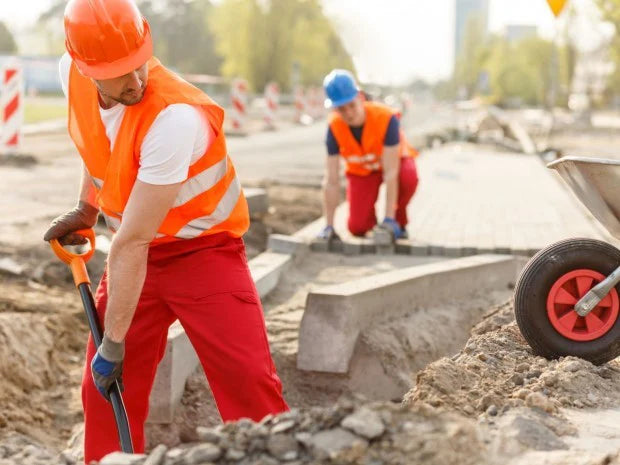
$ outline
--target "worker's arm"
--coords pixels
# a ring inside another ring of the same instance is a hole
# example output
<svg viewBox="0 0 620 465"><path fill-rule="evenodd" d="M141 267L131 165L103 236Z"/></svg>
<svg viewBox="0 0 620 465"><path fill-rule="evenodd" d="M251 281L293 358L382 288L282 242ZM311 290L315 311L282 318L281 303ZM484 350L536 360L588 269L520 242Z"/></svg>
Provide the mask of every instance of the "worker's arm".
<svg viewBox="0 0 620 465"><path fill-rule="evenodd" d="M95 385L101 394L108 399L111 385L121 377L125 348L124 340L130 327L145 280L149 245L174 202L182 183L163 185L153 185L136 180L124 212L121 226L112 241L107 267L108 279L108 298L104 322L104 337L91 363L91 369Z"/></svg>
<svg viewBox="0 0 620 465"><path fill-rule="evenodd" d="M334 221L335 211L340 201L340 157L336 155L329 155L327 158L325 175L323 183L324 207L324 211L328 225L333 227Z"/></svg>
<svg viewBox="0 0 620 465"><path fill-rule="evenodd" d="M119 343L124 340L132 320L141 293L145 278L149 244L154 238L160 225L173 205L182 183L166 185L152 185L136 180L124 212L121 226L112 241L108 261L108 299L104 323L105 335L110 341Z"/></svg>
<svg viewBox="0 0 620 465"><path fill-rule="evenodd" d="M399 147L397 144L393 146L384 146L382 158L383 178L386 188L386 196L385 217L394 219L397 207L399 183L400 160L398 151Z"/></svg>

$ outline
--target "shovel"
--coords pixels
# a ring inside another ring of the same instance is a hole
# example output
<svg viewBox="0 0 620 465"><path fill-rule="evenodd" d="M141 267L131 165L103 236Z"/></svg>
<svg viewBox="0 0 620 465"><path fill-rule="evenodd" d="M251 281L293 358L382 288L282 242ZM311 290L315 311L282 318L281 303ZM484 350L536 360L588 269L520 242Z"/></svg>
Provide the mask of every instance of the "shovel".
<svg viewBox="0 0 620 465"><path fill-rule="evenodd" d="M89 240L90 250L82 254L75 254L68 251L55 239L50 241L50 245L58 258L70 267L76 286L80 294L94 343L96 348L100 346L102 339L102 331L97 316L95 304L90 285L90 281L85 264L93 256L95 249L95 234L93 229L79 230L75 232ZM123 401L118 381L112 385L109 395L113 409L122 452L133 453L133 447L126 410Z"/></svg>

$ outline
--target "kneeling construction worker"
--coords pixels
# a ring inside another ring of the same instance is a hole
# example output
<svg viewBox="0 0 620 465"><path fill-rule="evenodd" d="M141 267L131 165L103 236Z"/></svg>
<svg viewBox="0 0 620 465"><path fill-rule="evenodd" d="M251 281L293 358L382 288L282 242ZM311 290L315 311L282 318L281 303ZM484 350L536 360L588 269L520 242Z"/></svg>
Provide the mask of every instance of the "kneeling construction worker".
<svg viewBox="0 0 620 465"><path fill-rule="evenodd" d="M386 184L385 216L380 226L390 231L395 239L407 237L407 207L415 192L419 181L414 158L417 154L416 150L409 146L401 128L397 111L379 103L367 101L349 71L336 69L325 77L324 88L327 96L326 107L334 109L330 116L326 142L328 155L324 185L324 212L328 223L318 236L327 240L337 237L334 227L334 215L340 200L340 155L345 159L347 183L347 198L349 205L348 229L354 236L363 236L377 224L375 205L382 182Z"/></svg>
<svg viewBox="0 0 620 465"><path fill-rule="evenodd" d="M119 448L112 408L106 399L112 383L122 376L125 403L136 452L144 452L144 424L148 414L149 396L159 362L163 356L169 327L178 318L200 358L223 421L246 417L256 420L288 409L270 353L261 304L248 267L242 236L249 227L248 207L226 147L223 128L224 111L205 94L175 75L152 56L152 41L148 24L132 0L70 0L64 13L67 53L61 60L60 72L69 107L68 130L84 163L79 203L73 210L54 220L44 240L59 239L64 244L78 244L83 240L73 232L95 226L100 212L114 234L104 276L96 293L97 310L104 329L103 343L96 351L91 338L88 343L82 395L85 417L85 460L87 464Z"/></svg>

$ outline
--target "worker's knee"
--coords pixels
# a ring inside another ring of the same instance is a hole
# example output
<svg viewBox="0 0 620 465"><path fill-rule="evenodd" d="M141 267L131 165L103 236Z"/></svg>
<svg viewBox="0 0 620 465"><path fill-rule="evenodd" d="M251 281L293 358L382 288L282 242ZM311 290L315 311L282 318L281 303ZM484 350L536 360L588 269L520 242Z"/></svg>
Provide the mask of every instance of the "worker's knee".
<svg viewBox="0 0 620 465"><path fill-rule="evenodd" d="M370 225L366 223L363 223L349 220L348 225L348 229L350 233L354 236L359 237L363 237L371 230L374 225Z"/></svg>

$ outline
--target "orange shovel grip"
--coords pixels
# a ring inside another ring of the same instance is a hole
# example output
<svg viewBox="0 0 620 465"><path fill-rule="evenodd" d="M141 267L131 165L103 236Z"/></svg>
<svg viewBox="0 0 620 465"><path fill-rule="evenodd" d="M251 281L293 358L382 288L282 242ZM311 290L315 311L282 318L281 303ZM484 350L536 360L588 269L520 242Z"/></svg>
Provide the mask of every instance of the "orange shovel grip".
<svg viewBox="0 0 620 465"><path fill-rule="evenodd" d="M52 249L58 258L65 263L70 266L76 286L79 286L79 284L86 283L90 284L90 280L86 268L85 263L88 262L93 255L95 250L95 233L93 229L85 229L83 230L75 231L75 233L86 238L90 244L90 250L82 254L75 254L70 252L63 247L57 239L52 239L50 242Z"/></svg>

